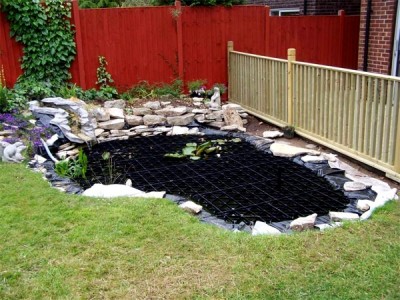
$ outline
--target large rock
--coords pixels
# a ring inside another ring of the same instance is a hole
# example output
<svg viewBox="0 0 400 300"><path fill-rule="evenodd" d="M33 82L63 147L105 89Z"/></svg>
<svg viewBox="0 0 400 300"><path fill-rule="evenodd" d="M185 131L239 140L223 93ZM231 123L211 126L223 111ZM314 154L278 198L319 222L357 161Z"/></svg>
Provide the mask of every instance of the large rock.
<svg viewBox="0 0 400 300"><path fill-rule="evenodd" d="M131 126L136 126L145 124L144 123L143 118L142 116L132 115L129 115L125 116L126 123Z"/></svg>
<svg viewBox="0 0 400 300"><path fill-rule="evenodd" d="M158 110L155 111L156 114L159 115L163 116L168 117L180 116L184 114L188 111L187 107L183 106L178 106L180 107L168 107Z"/></svg>
<svg viewBox="0 0 400 300"><path fill-rule="evenodd" d="M104 108L98 107L99 108L95 108L90 111L95 119L100 122L106 121L110 120L110 114Z"/></svg>
<svg viewBox="0 0 400 300"><path fill-rule="evenodd" d="M232 108L228 108L224 110L223 111L224 120L227 126L228 125L236 125L240 128L243 128L243 123L242 119L237 111L238 110L236 110Z"/></svg>
<svg viewBox="0 0 400 300"><path fill-rule="evenodd" d="M185 126L189 124L194 120L194 116L196 116L192 113L191 113L180 116L172 117L167 117L167 121L169 125L176 126Z"/></svg>
<svg viewBox="0 0 400 300"><path fill-rule="evenodd" d="M106 108L115 108L124 109L126 107L126 103L125 100L121 99L117 99L119 100L113 100L105 101L104 106Z"/></svg>
<svg viewBox="0 0 400 300"><path fill-rule="evenodd" d="M252 234L253 236L260 235L278 235L282 233L277 229L269 225L264 222L258 221L257 220L252 230Z"/></svg>
<svg viewBox="0 0 400 300"><path fill-rule="evenodd" d="M148 115L152 114L152 110L149 108L144 107L140 108L133 108L131 109L131 113L132 115L141 116Z"/></svg>
<svg viewBox="0 0 400 300"><path fill-rule="evenodd" d="M174 126L173 125L171 133L170 131L169 134L170 135L185 135L189 133L189 128L185 127L178 126Z"/></svg>
<svg viewBox="0 0 400 300"><path fill-rule="evenodd" d="M123 128L125 124L125 123L124 119L114 119L112 120L98 123L98 127L104 129L111 130L115 129L118 130Z"/></svg>
<svg viewBox="0 0 400 300"><path fill-rule="evenodd" d="M151 192L147 193L137 189L130 187L126 185L118 184L102 185L104 184L94 184L92 187L86 190L82 194L83 196L96 197L106 198L125 197L133 197L156 198L163 198L166 192Z"/></svg>
<svg viewBox="0 0 400 300"><path fill-rule="evenodd" d="M283 135L283 133L277 130L273 130L269 131L264 131L263 133L263 137L266 138L273 138L282 137Z"/></svg>
<svg viewBox="0 0 400 300"><path fill-rule="evenodd" d="M143 119L144 125L149 126L156 125L160 125L165 123L166 122L166 118L164 116L154 115L147 115L143 117Z"/></svg>
<svg viewBox="0 0 400 300"><path fill-rule="evenodd" d="M243 109L240 105L231 103L232 104L226 104L222 106L222 108L223 110L231 108L239 111L242 111Z"/></svg>
<svg viewBox="0 0 400 300"><path fill-rule="evenodd" d="M305 217L301 217L294 220L290 223L290 229L294 230L295 231L301 231L309 229L311 229L314 227L317 215L316 213L313 214Z"/></svg>
<svg viewBox="0 0 400 300"><path fill-rule="evenodd" d="M124 110L120 108L107 108L106 110L109 114L111 118L118 119L125 119Z"/></svg>
<svg viewBox="0 0 400 300"><path fill-rule="evenodd" d="M157 110L161 108L161 104L160 101L150 101L143 104L143 107L148 108L152 110Z"/></svg>
<svg viewBox="0 0 400 300"><path fill-rule="evenodd" d="M352 191L357 191L364 190L368 187L366 185L360 182L346 182L345 184L344 182L344 187L343 187L345 191L351 192Z"/></svg>
<svg viewBox="0 0 400 300"><path fill-rule="evenodd" d="M287 157L293 157L302 154L320 155L319 151L302 148L284 144L282 143L275 143L270 146L270 149L274 156Z"/></svg>

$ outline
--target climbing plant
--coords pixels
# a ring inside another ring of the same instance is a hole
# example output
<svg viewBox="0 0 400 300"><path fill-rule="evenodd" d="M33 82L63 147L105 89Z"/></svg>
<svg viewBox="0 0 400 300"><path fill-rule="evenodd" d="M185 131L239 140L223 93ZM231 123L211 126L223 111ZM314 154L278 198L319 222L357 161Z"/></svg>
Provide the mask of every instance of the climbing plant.
<svg viewBox="0 0 400 300"><path fill-rule="evenodd" d="M70 78L69 69L75 57L76 49L73 26L70 21L71 15L71 2L62 0L47 0L43 1L37 0L0 0L1 6L11 24L11 35L17 41L23 44L23 56L21 62L23 73L18 80L23 81L29 80L31 82L48 82L55 86L59 86Z"/></svg>

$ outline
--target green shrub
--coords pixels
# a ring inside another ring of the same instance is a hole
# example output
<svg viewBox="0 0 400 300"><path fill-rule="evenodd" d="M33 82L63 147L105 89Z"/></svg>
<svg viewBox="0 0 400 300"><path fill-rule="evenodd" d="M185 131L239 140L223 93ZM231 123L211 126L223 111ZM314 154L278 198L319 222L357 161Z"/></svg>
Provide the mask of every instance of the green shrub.
<svg viewBox="0 0 400 300"><path fill-rule="evenodd" d="M81 147L79 150L78 157L74 159L65 159L58 162L55 166L55 172L59 175L63 177L73 178L86 178L86 175L88 162L86 154L83 151Z"/></svg>

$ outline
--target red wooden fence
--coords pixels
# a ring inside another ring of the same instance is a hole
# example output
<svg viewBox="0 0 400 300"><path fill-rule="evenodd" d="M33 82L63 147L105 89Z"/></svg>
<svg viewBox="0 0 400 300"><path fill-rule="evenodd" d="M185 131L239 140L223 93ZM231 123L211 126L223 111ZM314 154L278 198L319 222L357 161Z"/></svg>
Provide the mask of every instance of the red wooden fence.
<svg viewBox="0 0 400 300"><path fill-rule="evenodd" d="M298 60L357 69L357 60L359 25L359 16L315 16L293 17L269 17L269 7L257 6L211 7L181 7L179 2L173 7L147 7L100 9L78 9L77 1L73 1L73 21L76 29L77 56L71 68L74 82L85 88L95 87L99 55L105 56L108 62L108 68L118 88L125 89L142 80L153 82L169 82L179 77L187 81L198 79L206 79L210 85L217 82L223 83L227 82L227 41L232 40L235 44L235 50L251 53L285 58L287 49L293 47L297 49ZM4 66L8 86L12 86L21 72L18 60L22 55L22 47L9 38L9 26L4 14L0 13L0 64Z"/></svg>

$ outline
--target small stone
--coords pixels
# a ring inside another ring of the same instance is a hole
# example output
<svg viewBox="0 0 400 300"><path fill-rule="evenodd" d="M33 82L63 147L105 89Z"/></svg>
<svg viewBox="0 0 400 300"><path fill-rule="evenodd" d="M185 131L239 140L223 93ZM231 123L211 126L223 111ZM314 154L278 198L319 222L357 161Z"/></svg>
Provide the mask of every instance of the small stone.
<svg viewBox="0 0 400 300"><path fill-rule="evenodd" d="M188 109L184 106L179 106L181 107L162 108L164 109L157 110L154 112L158 115L169 117L180 116L186 113Z"/></svg>
<svg viewBox="0 0 400 300"><path fill-rule="evenodd" d="M263 137L266 138L273 138L282 137L283 135L283 133L279 131L275 130L271 130L273 131L264 131L263 133Z"/></svg>
<svg viewBox="0 0 400 300"><path fill-rule="evenodd" d="M153 110L157 110L161 108L161 104L160 101L150 101L143 104L143 107L148 108Z"/></svg>
<svg viewBox="0 0 400 300"><path fill-rule="evenodd" d="M90 111L93 116L97 121L101 122L110 120L110 115L107 111L106 109L99 107L97 108L95 108Z"/></svg>
<svg viewBox="0 0 400 300"><path fill-rule="evenodd" d="M132 180L131 179L127 179L126 183L124 184L127 186L132 187Z"/></svg>
<svg viewBox="0 0 400 300"><path fill-rule="evenodd" d="M329 161L329 162L333 162L337 161L337 156L336 154L328 153L324 153L322 154L325 158L325 159Z"/></svg>
<svg viewBox="0 0 400 300"><path fill-rule="evenodd" d="M199 115L195 115L194 119L198 122L200 123L204 123L205 121L205 115L203 114L197 114Z"/></svg>
<svg viewBox="0 0 400 300"><path fill-rule="evenodd" d="M282 143L275 143L270 146L270 149L274 156L285 157L293 157L301 154L305 154L320 155L320 152L318 151L293 146L284 144Z"/></svg>
<svg viewBox="0 0 400 300"><path fill-rule="evenodd" d="M66 143L64 144L59 146L58 149L60 150L64 150L64 149L69 147L72 145L70 143Z"/></svg>
<svg viewBox="0 0 400 300"><path fill-rule="evenodd" d="M162 126L154 128L154 131L157 132L163 133L168 132L170 132L172 129L172 127L169 127Z"/></svg>
<svg viewBox="0 0 400 300"><path fill-rule="evenodd" d="M179 207L193 214L197 214L201 212L203 208L202 206L195 203L191 201L187 201L179 205Z"/></svg>
<svg viewBox="0 0 400 300"><path fill-rule="evenodd" d="M189 128L188 134L194 135L199 134L199 128L195 127L194 127L190 129Z"/></svg>
<svg viewBox="0 0 400 300"><path fill-rule="evenodd" d="M47 159L37 154L34 156L34 160L38 162L39 164L43 164L46 160L47 162Z"/></svg>
<svg viewBox="0 0 400 300"><path fill-rule="evenodd" d="M97 137L101 135L105 130L100 128L96 129L95 130L95 136Z"/></svg>
<svg viewBox="0 0 400 300"><path fill-rule="evenodd" d="M225 122L221 122L213 121L215 122L211 122L207 124L212 127L221 128L225 126L226 125Z"/></svg>
<svg viewBox="0 0 400 300"><path fill-rule="evenodd" d="M305 148L310 149L316 149L317 147L317 145L313 144L309 144L305 145Z"/></svg>
<svg viewBox="0 0 400 300"><path fill-rule="evenodd" d="M155 125L160 125L165 123L166 122L166 118L164 116L154 115L145 115L143 118L144 125L150 126Z"/></svg>
<svg viewBox="0 0 400 300"><path fill-rule="evenodd" d="M193 113L189 113L181 116L171 117L167 117L167 121L169 125L176 126L185 126L193 122L194 118L195 115Z"/></svg>
<svg viewBox="0 0 400 300"><path fill-rule="evenodd" d="M14 131L10 130L3 130L5 131L0 131L0 136L8 136L14 134Z"/></svg>
<svg viewBox="0 0 400 300"><path fill-rule="evenodd" d="M227 104L222 106L223 111L224 110L230 108L240 111L244 110L243 109L240 105L231 103L232 104Z"/></svg>
<svg viewBox="0 0 400 300"><path fill-rule="evenodd" d="M317 163L323 162L327 160L325 157L326 156L321 155L317 156L313 155L306 155L301 158L302 161L308 163L308 162Z"/></svg>
<svg viewBox="0 0 400 300"><path fill-rule="evenodd" d="M269 225L264 222L258 221L257 220L252 230L252 234L253 236L260 235L280 235L281 233L279 230Z"/></svg>
<svg viewBox="0 0 400 300"><path fill-rule="evenodd" d="M368 200L358 200L357 203L357 209L358 209L363 212L365 212L369 210L370 208L374 206L374 201Z"/></svg>
<svg viewBox="0 0 400 300"><path fill-rule="evenodd" d="M247 113L239 113L240 117L243 118L248 118L249 114Z"/></svg>
<svg viewBox="0 0 400 300"><path fill-rule="evenodd" d="M170 105L172 103L169 101L161 101L161 106L165 107L166 106Z"/></svg>
<svg viewBox="0 0 400 300"><path fill-rule="evenodd" d="M235 124L234 125L230 125L224 126L220 128L223 131L234 131L239 129L239 126Z"/></svg>
<svg viewBox="0 0 400 300"><path fill-rule="evenodd" d="M152 114L152 110L149 108L143 107L141 108L132 108L131 113L132 115L141 116L148 115Z"/></svg>
<svg viewBox="0 0 400 300"><path fill-rule="evenodd" d="M127 115L126 117L125 115L125 120L128 125L132 126L136 126L144 124L143 118L142 116L132 115Z"/></svg>
<svg viewBox="0 0 400 300"><path fill-rule="evenodd" d="M344 185L344 190L348 192L355 191L365 190L367 187L366 185L360 182L356 182L352 181L350 182L346 182Z"/></svg>
<svg viewBox="0 0 400 300"><path fill-rule="evenodd" d="M204 98L198 97L194 97L192 98L193 102L201 102L205 99Z"/></svg>
<svg viewBox="0 0 400 300"><path fill-rule="evenodd" d="M107 108L115 108L124 109L126 106L126 104L125 100L121 99L117 99L119 100L109 100L104 102L104 107Z"/></svg>
<svg viewBox="0 0 400 300"><path fill-rule="evenodd" d="M195 114L204 114L209 113L209 110L207 109L199 109L195 108L197 109L193 109L191 112Z"/></svg>
<svg viewBox="0 0 400 300"><path fill-rule="evenodd" d="M109 114L111 118L118 119L124 119L125 117L123 109L119 108L107 108L106 110Z"/></svg>
<svg viewBox="0 0 400 300"><path fill-rule="evenodd" d="M316 220L317 215L315 212L314 214L304 217L300 217L294 220L290 223L290 229L294 230L295 231L301 231L313 228Z"/></svg>
<svg viewBox="0 0 400 300"><path fill-rule="evenodd" d="M189 128L185 127L177 126L173 126L175 127L172 127L171 135L184 135L188 134L189 130Z"/></svg>
<svg viewBox="0 0 400 300"><path fill-rule="evenodd" d="M331 220L331 221L335 222L350 221L359 220L359 218L358 214L345 212L329 212L329 216Z"/></svg>
<svg viewBox="0 0 400 300"><path fill-rule="evenodd" d="M200 102L194 102L193 105L199 107L203 104Z"/></svg>
<svg viewBox="0 0 400 300"><path fill-rule="evenodd" d="M110 130L113 129L121 129L124 127L125 123L124 119L115 119L110 121L102 122L98 123L99 128Z"/></svg>

